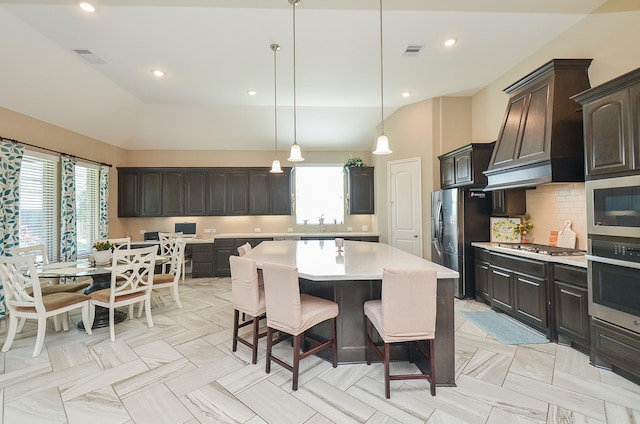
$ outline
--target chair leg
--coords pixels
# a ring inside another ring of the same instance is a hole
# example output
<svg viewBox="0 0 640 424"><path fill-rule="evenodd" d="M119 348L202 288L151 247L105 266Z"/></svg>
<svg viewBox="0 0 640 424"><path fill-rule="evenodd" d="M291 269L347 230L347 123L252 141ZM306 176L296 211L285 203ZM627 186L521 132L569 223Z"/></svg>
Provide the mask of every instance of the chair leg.
<svg viewBox="0 0 640 424"><path fill-rule="evenodd" d="M333 368L337 368L337 319L333 318L331 323L332 331L332 344Z"/></svg>
<svg viewBox="0 0 640 424"><path fill-rule="evenodd" d="M266 363L265 370L267 374L270 373L271 363L271 357L273 342L272 338L273 334L273 330L271 327L267 327L267 340L266 359Z"/></svg>
<svg viewBox="0 0 640 424"><path fill-rule="evenodd" d="M146 316L148 324L148 327L151 328L154 326L151 311L150 297L147 297L147 298L144 302L146 312Z"/></svg>
<svg viewBox="0 0 640 424"><path fill-rule="evenodd" d="M4 343L2 348L2 352L7 352L10 348L13 342L19 326L18 323L19 322L18 318L9 314L9 324L7 332L7 336ZM23 320L27 320L24 318L20 318L21 324Z"/></svg>
<svg viewBox="0 0 640 424"><path fill-rule="evenodd" d="M301 341L304 333L296 335L293 336L293 362L292 369L293 375L292 390L297 392L298 386L299 367L300 355Z"/></svg>
<svg viewBox="0 0 640 424"><path fill-rule="evenodd" d="M390 350L390 344L385 342L384 345L384 356L383 363L384 361L385 381L385 395L386 399L390 399L390 368L389 364Z"/></svg>
<svg viewBox="0 0 640 424"><path fill-rule="evenodd" d="M21 316L19 323L19 324L17 327L17 333L21 333L23 330L24 326L26 322L26 318L22 317ZM58 331L57 329L56 331Z"/></svg>
<svg viewBox="0 0 640 424"><path fill-rule="evenodd" d="M61 314L62 320L62 325L63 331L67 332L69 329L68 322L69 324L69 316L68 312L63 312L65 313Z"/></svg>
<svg viewBox="0 0 640 424"><path fill-rule="evenodd" d="M109 310L109 318L110 338L113 343L115 340L115 330L114 317L115 311L114 307L110 307Z"/></svg>
<svg viewBox="0 0 640 424"><path fill-rule="evenodd" d="M236 309L234 309L233 333L232 349L232 353L237 351L238 337L239 311Z"/></svg>
<svg viewBox="0 0 640 424"><path fill-rule="evenodd" d="M430 370L431 378L430 383L431 395L436 397L436 376L435 357L434 353L435 353L435 339L430 339L429 344L429 348Z"/></svg>
<svg viewBox="0 0 640 424"><path fill-rule="evenodd" d="M37 331L36 344L33 353L32 357L37 357L40 353L43 346L46 329L46 318L41 316L38 320L38 326Z"/></svg>
<svg viewBox="0 0 640 424"><path fill-rule="evenodd" d="M173 296L174 299L178 307L178 308L182 308L181 300L180 299L178 289L178 285L179 284L175 283L172 288Z"/></svg>
<svg viewBox="0 0 640 424"><path fill-rule="evenodd" d="M85 330L87 334L92 335L93 316L91 312L91 310L89 302L88 301L82 309L82 312L83 322L85 326Z"/></svg>
<svg viewBox="0 0 640 424"><path fill-rule="evenodd" d="M365 338L366 348L365 346L366 363L367 365L371 365L371 337L372 325L367 316L366 318Z"/></svg>
<svg viewBox="0 0 640 424"><path fill-rule="evenodd" d="M60 324L59 317L60 316L57 315L53 316L54 326L54 330L57 332L61 331L60 330Z"/></svg>
<svg viewBox="0 0 640 424"><path fill-rule="evenodd" d="M257 362L258 341L259 335L259 323L260 319L258 316L254 316L253 321L253 334L252 357L252 364L256 364Z"/></svg>

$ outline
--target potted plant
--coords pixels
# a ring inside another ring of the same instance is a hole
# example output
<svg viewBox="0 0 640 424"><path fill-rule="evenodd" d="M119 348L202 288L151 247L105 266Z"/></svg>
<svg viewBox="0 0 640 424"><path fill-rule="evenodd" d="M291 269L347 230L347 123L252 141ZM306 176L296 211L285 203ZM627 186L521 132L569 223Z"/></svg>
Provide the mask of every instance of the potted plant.
<svg viewBox="0 0 640 424"><path fill-rule="evenodd" d="M532 232L534 226L531 221L530 213L525 213L522 217L520 222L515 229L515 233L521 235L521 240L524 244L530 242L527 236Z"/></svg>
<svg viewBox="0 0 640 424"><path fill-rule="evenodd" d="M101 265L107 264L111 263L112 257L112 249L113 245L107 240L100 240L95 242L94 243L93 248L94 250L93 257L96 264Z"/></svg>
<svg viewBox="0 0 640 424"><path fill-rule="evenodd" d="M352 157L351 154L349 158L344 165L345 169L352 166L355 167L366 167L366 165L363 160L358 157Z"/></svg>

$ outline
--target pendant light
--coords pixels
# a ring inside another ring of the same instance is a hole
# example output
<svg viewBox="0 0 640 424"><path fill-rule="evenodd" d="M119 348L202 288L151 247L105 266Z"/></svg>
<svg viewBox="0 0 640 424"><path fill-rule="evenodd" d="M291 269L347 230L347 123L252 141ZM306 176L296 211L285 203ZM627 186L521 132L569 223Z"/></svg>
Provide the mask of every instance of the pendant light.
<svg viewBox="0 0 640 424"><path fill-rule="evenodd" d="M296 21L295 17L296 15L295 10L296 6L300 4L301 0L288 0L292 6L293 12L293 111L294 117L293 115L294 133L293 131L294 141L290 151L290 156L287 160L291 162L301 162L305 160L302 156L300 147L297 142L297 121L296 98Z"/></svg>
<svg viewBox="0 0 640 424"><path fill-rule="evenodd" d="M277 62L276 55L277 57L277 52L280 48L279 44L270 44L270 48L274 54L274 113L275 151L274 159L271 166L270 173L282 173L280 162L277 158L278 147L277 146L278 133L277 128Z"/></svg>
<svg viewBox="0 0 640 424"><path fill-rule="evenodd" d="M376 148L373 154L380 155L389 154L393 152L389 148L389 141L384 131L384 84L383 61L383 32L382 9L382 0L380 0L379 12L380 30L380 74L381 82L380 80L381 94L381 133L377 139Z"/></svg>

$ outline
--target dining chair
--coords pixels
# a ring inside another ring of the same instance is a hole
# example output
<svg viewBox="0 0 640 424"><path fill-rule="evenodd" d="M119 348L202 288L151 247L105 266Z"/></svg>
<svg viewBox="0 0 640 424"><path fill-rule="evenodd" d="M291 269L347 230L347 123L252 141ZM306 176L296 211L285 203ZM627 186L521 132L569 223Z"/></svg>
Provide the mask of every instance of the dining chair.
<svg viewBox="0 0 640 424"><path fill-rule="evenodd" d="M239 256L243 256L247 253L252 250L252 247L250 243L248 242L245 243L237 248Z"/></svg>
<svg viewBox="0 0 640 424"><path fill-rule="evenodd" d="M257 364L258 339L266 336L266 332L259 333L259 321L264 318L266 310L264 288L259 286L256 262L254 260L237 256L229 256L231 274L232 294L234 309L233 334L232 351L236 353L238 341L239 342L252 349L252 364ZM252 342L247 341L238 335L238 329L253 324L252 333ZM252 316L252 320L245 320L246 315ZM241 324L239 317L241 311L243 316Z"/></svg>
<svg viewBox="0 0 640 424"><path fill-rule="evenodd" d="M130 249L131 243L131 238L129 237L124 237L122 238L110 238L105 240L109 242L113 245L113 251L125 249Z"/></svg>
<svg viewBox="0 0 640 424"><path fill-rule="evenodd" d="M298 271L296 267L272 263L264 263L263 268L266 310L267 318L267 338L266 373L270 372L272 360L293 373L292 391L296 391L298 387L299 361L325 348L332 348L332 366L337 368L336 318L339 313L338 304L332 301L306 294L300 294ZM293 363L289 364L283 360L272 355L272 349L274 345L287 339L289 335L293 336ZM330 319L331 339L324 341L319 341L305 335L305 331ZM305 340L315 343L314 347L304 351ZM278 339L274 341L273 336L274 330L281 333Z"/></svg>
<svg viewBox="0 0 640 424"><path fill-rule="evenodd" d="M96 306L107 308L109 312L109 324L111 341L115 341L115 329L114 320L115 308L140 303L144 303L148 327L153 327L150 303L152 286L154 281L155 260L157 253L157 245L145 248L133 249L118 249L113 252L110 288L96 291L89 294L90 300L90 314L93 320ZM132 319L133 309L129 308L129 318Z"/></svg>
<svg viewBox="0 0 640 424"><path fill-rule="evenodd" d="M172 251L174 243L177 238L183 238L183 232L158 232L158 236L160 244L161 251L161 255L166 256L171 256ZM182 260L183 264L182 268L182 281L184 281L186 276L186 265L191 263L191 258L187 257L183 248L183 256ZM163 266L163 272L166 272L170 265L170 263L168 263Z"/></svg>
<svg viewBox="0 0 640 424"><path fill-rule="evenodd" d="M47 318L62 315L62 323L64 331L68 331L69 311L81 309L84 322L91 322L89 297L83 294L63 292L43 295L33 257L29 255L8 256L0 256L0 279L4 288L5 300L9 313L9 326L5 342L2 348L2 352L7 352L10 348L17 333L22 331L26 319L37 319L37 331L35 348L32 356L36 357L40 354L45 338ZM86 329L87 334L92 334L90 324Z"/></svg>
<svg viewBox="0 0 640 424"><path fill-rule="evenodd" d="M172 296L179 308L183 308L179 296L179 281L184 265L184 252L186 244L185 239L181 237L173 239L169 245L169 249L167 252L170 258L169 262L163 265L169 265L162 274L154 274L152 290L167 288L171 289ZM142 312L140 309L138 317Z"/></svg>
<svg viewBox="0 0 640 424"><path fill-rule="evenodd" d="M381 299L364 302L364 313L367 319L366 332L367 345L366 354L366 364L371 365L371 349L384 362L385 388L385 398L390 399L390 380L428 379L430 383L431 396L436 396L434 342L436 326L437 288L437 271L430 269L412 269L384 268L383 273ZM429 372L414 374L402 374L390 375L390 346L394 343L410 343L410 362L414 362L414 356L416 349L429 361L430 367ZM375 328L383 342L383 353L373 339L372 326ZM428 352L424 347L419 341L428 341L429 347Z"/></svg>
<svg viewBox="0 0 640 424"><path fill-rule="evenodd" d="M73 293L85 289L90 285L90 281L75 282L73 283L69 282L61 283L59 278L47 278L45 279L41 279L40 284L42 295L65 292L68 293ZM7 249L10 256L32 256L34 263L38 266L46 267L49 263L48 257L46 252L46 248L44 244L38 244L34 245ZM58 329L57 324L55 329Z"/></svg>

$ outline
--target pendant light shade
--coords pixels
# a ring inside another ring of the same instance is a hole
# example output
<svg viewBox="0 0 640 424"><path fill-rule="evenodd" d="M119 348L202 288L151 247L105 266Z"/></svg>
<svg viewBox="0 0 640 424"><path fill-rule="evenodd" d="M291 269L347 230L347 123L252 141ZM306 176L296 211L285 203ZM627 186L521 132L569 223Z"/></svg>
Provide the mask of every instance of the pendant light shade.
<svg viewBox="0 0 640 424"><path fill-rule="evenodd" d="M275 151L275 159L273 160L271 168L269 172L272 173L283 173L279 160L277 158L277 140L278 136L277 127L277 58L277 52L280 48L279 44L270 44L270 48L274 54L274 113Z"/></svg>
<svg viewBox="0 0 640 424"><path fill-rule="evenodd" d="M296 15L295 10L296 6L300 4L301 0L288 0L292 6L293 14L293 92L294 134L294 141L290 151L290 155L287 160L291 162L300 162L304 161L300 147L297 142L297 119L296 96Z"/></svg>
<svg viewBox="0 0 640 424"><path fill-rule="evenodd" d="M382 6L382 0L380 0L379 5L380 38L380 82L381 104L381 133L377 139L376 148L372 154L381 155L389 154L393 152L389 148L389 141L384 131L384 83L383 60L383 35Z"/></svg>

